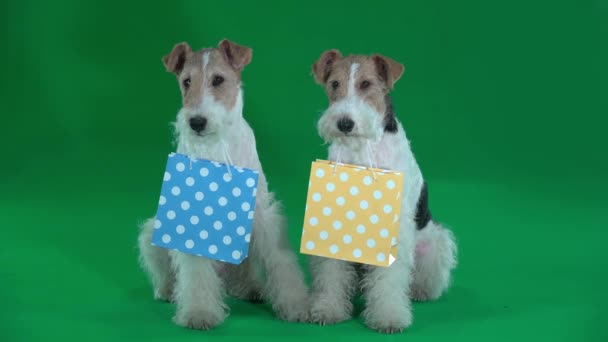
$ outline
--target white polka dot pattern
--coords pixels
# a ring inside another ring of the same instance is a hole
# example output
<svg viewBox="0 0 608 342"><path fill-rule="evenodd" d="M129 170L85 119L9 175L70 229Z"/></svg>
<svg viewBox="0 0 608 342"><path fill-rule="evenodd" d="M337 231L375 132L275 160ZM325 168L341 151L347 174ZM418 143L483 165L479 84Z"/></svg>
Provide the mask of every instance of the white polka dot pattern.
<svg viewBox="0 0 608 342"><path fill-rule="evenodd" d="M258 171L230 166L221 163L204 160L194 160L185 155L174 153L169 155L164 175L154 226L152 245L239 265L248 255L255 207L255 201L258 183ZM231 172L227 173L227 166Z"/></svg>
<svg viewBox="0 0 608 342"><path fill-rule="evenodd" d="M400 194L404 179L403 172L375 169L373 173L364 167L318 160L312 163L302 236L301 253L385 267L389 266L396 259L397 247L396 243L399 229L399 221L402 199Z"/></svg>

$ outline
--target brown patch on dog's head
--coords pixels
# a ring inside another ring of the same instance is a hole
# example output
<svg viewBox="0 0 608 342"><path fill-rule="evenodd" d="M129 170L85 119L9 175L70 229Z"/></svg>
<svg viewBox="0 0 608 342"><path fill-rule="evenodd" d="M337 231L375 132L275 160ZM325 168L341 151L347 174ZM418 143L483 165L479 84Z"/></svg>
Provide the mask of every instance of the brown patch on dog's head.
<svg viewBox="0 0 608 342"><path fill-rule="evenodd" d="M183 107L195 107L200 105L206 92L210 92L217 101L223 103L229 110L234 105L241 81L241 73L244 67L251 62L252 52L250 48L239 45L228 40L224 39L219 44L217 49L208 48L193 52L188 43L177 44L169 54L162 59L168 71L173 73L177 76L182 94Z"/></svg>
<svg viewBox="0 0 608 342"><path fill-rule="evenodd" d="M207 91L215 97L217 101L221 102L229 109L234 105L240 84L242 71L246 65L250 63L252 58L252 50L247 47L241 46L228 40L222 40L218 45L218 49L208 48L193 52L188 43L180 43L175 46L170 54L163 57L163 62L167 70L177 76L182 94L184 107L194 107L200 105L204 95Z"/></svg>
<svg viewBox="0 0 608 342"><path fill-rule="evenodd" d="M354 124L354 129L344 133L348 134L357 135L357 125L369 125L372 120L368 116L363 123L362 113L356 112L371 112L365 108L371 107L376 114L378 120L384 120L385 131L393 132L396 128L396 123L388 94L405 71L403 65L387 57L375 54L371 56L357 55L351 55L344 58L338 50L328 50L322 54L318 61L314 63L312 69L316 82L324 86L327 95L330 102L330 107L327 112L336 121L352 120ZM367 106L361 106L362 100ZM327 126L331 123L322 123Z"/></svg>
<svg viewBox="0 0 608 342"><path fill-rule="evenodd" d="M176 44L170 54L164 56L162 60L167 70L176 75L182 95L183 110L187 112L188 120L195 116L207 119L211 123L222 119L223 114L215 112L230 113L239 99L241 86L241 73L246 65L250 64L252 57L252 49L242 46L228 40L222 40L216 48L206 48L194 52L187 43Z"/></svg>
<svg viewBox="0 0 608 342"><path fill-rule="evenodd" d="M393 89L395 83L400 78L404 71L403 65L387 57L376 54L371 56L353 55L343 58L341 53L337 50L333 49L327 51L322 54L318 61L314 63L312 68L315 79L319 84L325 86L328 97L331 102L337 101L348 95L348 86L349 82L354 82L356 94L364 98L380 111L384 111L383 100L384 96ZM351 76L351 69L353 64L357 64L356 72ZM349 79L354 76L354 81Z"/></svg>

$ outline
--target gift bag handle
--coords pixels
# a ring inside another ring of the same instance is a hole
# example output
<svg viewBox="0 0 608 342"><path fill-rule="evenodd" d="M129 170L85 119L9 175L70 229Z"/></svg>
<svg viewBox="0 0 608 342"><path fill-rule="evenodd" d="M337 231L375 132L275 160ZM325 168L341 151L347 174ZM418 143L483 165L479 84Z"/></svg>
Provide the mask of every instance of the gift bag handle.
<svg viewBox="0 0 608 342"><path fill-rule="evenodd" d="M367 140L366 148L366 152L368 159L368 167L367 169L371 171L374 181L377 181L377 177L375 172L374 169L376 167L372 152L371 144L369 140ZM333 175L335 176L337 168L337 165L341 164L340 157L341 153L341 149L339 147L337 150L337 154L335 159L335 163L337 164L333 169Z"/></svg>
<svg viewBox="0 0 608 342"><path fill-rule="evenodd" d="M224 163L226 164L227 171L230 176L232 177L232 173L230 167L234 166L233 162L228 151L228 149L224 141L225 140L220 140L220 142L222 149L224 159ZM194 158L189 158L190 165L189 166L191 171L192 169L192 163Z"/></svg>
<svg viewBox="0 0 608 342"><path fill-rule="evenodd" d="M371 171L374 181L378 180L377 179L376 174L374 170L375 164L373 161L373 156L371 146L371 144L369 140L367 140L367 152L369 165L368 169Z"/></svg>
<svg viewBox="0 0 608 342"><path fill-rule="evenodd" d="M227 166L227 170L229 175L232 177L232 173L230 167L233 166L233 163L224 140L221 140L220 143L221 143L224 157L224 160Z"/></svg>
<svg viewBox="0 0 608 342"><path fill-rule="evenodd" d="M339 148L337 148L337 153L335 161L336 165L333 168L333 176L335 176L336 175L337 167L340 163L341 165L340 159L341 149Z"/></svg>

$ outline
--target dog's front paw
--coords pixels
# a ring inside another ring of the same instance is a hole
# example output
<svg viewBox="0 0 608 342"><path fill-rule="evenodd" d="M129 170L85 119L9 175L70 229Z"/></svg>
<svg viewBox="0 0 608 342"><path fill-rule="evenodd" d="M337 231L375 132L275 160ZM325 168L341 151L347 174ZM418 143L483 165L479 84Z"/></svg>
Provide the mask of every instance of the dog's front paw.
<svg viewBox="0 0 608 342"><path fill-rule="evenodd" d="M349 308L339 305L329 305L325 303L317 301L312 306L310 312L310 318L311 322L316 323L320 325L329 325L334 324L345 321L351 318L351 316Z"/></svg>
<svg viewBox="0 0 608 342"><path fill-rule="evenodd" d="M213 328L217 326L222 323L225 317L225 312L218 313L214 313L209 311L203 310L190 310L188 311L182 311L177 313L174 318L174 322L178 325L191 329L204 330L208 330Z"/></svg>
<svg viewBox="0 0 608 342"><path fill-rule="evenodd" d="M170 285L165 285L154 290L154 299L157 300L168 302L172 302L173 300L173 288L172 284Z"/></svg>
<svg viewBox="0 0 608 342"><path fill-rule="evenodd" d="M262 292L256 289L251 289L253 290L248 291L245 293L235 292L231 292L230 295L240 300L247 301L253 303L261 303L265 300L264 299Z"/></svg>
<svg viewBox="0 0 608 342"><path fill-rule="evenodd" d="M427 292L422 286L412 285L410 292L410 298L415 301L420 302L428 301L431 300L436 299L430 297Z"/></svg>
<svg viewBox="0 0 608 342"><path fill-rule="evenodd" d="M264 299L262 293L259 291L252 291L242 298L242 299L252 303L260 303L264 302Z"/></svg>
<svg viewBox="0 0 608 342"><path fill-rule="evenodd" d="M406 327L386 327L382 328L374 329L381 333L386 334L391 334L402 333L405 328Z"/></svg>
<svg viewBox="0 0 608 342"><path fill-rule="evenodd" d="M310 315L309 305L305 302L300 303L300 304L287 307L288 306L282 307L274 307L275 311L280 319L285 321L292 322L310 322Z"/></svg>
<svg viewBox="0 0 608 342"><path fill-rule="evenodd" d="M300 292L296 293L292 293L292 295L287 297L287 296L275 299L273 303L273 310L280 319L290 322L309 322L310 305L309 294L305 292Z"/></svg>
<svg viewBox="0 0 608 342"><path fill-rule="evenodd" d="M309 320L309 313L307 309L297 309L291 308L293 309L279 311L278 313L277 313L280 319L285 321L292 322L308 322Z"/></svg>
<svg viewBox="0 0 608 342"><path fill-rule="evenodd" d="M412 321L412 315L410 310L402 310L392 311L384 313L380 312L373 312L367 309L363 312L363 316L365 319L365 323L368 327L381 333L392 334L401 332L411 325Z"/></svg>

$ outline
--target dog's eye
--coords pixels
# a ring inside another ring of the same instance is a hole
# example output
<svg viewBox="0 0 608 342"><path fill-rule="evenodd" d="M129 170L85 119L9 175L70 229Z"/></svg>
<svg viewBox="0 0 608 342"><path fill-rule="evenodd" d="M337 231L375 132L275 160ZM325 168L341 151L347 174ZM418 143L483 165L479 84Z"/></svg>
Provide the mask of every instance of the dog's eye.
<svg viewBox="0 0 608 342"><path fill-rule="evenodd" d="M191 83L191 79L189 77L185 79L182 82L183 86L187 89L190 87Z"/></svg>
<svg viewBox="0 0 608 342"><path fill-rule="evenodd" d="M218 75L217 75L213 78L212 83L212 84L215 88L224 82L224 78L222 76Z"/></svg>
<svg viewBox="0 0 608 342"><path fill-rule="evenodd" d="M360 87L363 90L367 89L371 84L369 81L365 80L361 82Z"/></svg>
<svg viewBox="0 0 608 342"><path fill-rule="evenodd" d="M340 85L339 81L335 80L331 82L331 86L335 91L339 86Z"/></svg>

